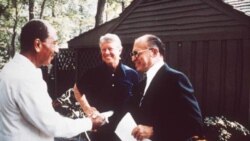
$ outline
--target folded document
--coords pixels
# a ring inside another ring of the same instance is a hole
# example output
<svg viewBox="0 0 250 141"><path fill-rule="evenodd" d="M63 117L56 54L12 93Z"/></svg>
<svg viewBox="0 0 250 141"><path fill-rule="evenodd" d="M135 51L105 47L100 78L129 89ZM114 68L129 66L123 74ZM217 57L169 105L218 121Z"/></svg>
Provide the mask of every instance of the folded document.
<svg viewBox="0 0 250 141"><path fill-rule="evenodd" d="M130 113L126 113L126 114L121 120L117 126L116 130L115 131L115 132L117 135L121 140L122 141L137 141L132 135L132 131L137 125L135 121ZM145 139L142 141L150 141L149 139Z"/></svg>

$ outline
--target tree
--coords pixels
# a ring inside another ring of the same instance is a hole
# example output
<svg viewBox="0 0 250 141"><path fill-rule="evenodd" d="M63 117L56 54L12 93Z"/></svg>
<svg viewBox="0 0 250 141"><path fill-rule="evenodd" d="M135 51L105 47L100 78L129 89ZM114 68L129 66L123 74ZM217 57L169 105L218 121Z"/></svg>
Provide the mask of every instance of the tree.
<svg viewBox="0 0 250 141"><path fill-rule="evenodd" d="M27 21L34 18L45 19L49 21L58 31L59 41L63 47L67 47L67 41L84 32L87 31L95 26L95 15L97 19L98 13L103 21L97 20L96 25L100 25L100 24L116 17L120 14L122 8L121 3L126 5L133 0L70 0L72 1L64 0L50 0L52 1L44 0L0 0L0 51L0 58L3 58L3 54L7 53L4 59L7 59L15 54L15 52L19 50L19 42L18 40L21 28ZM98 8L98 1L101 2ZM106 18L104 20L104 14Z"/></svg>
<svg viewBox="0 0 250 141"><path fill-rule="evenodd" d="M6 11L9 6L10 1L6 1L8 2L4 4L4 3L2 4L1 2L0 5L0 16L5 15L3 14L7 12Z"/></svg>
<svg viewBox="0 0 250 141"><path fill-rule="evenodd" d="M97 12L95 18L95 27L96 27L106 22L119 16L119 15L125 8L126 7L133 1L131 0L98 0L97 8Z"/></svg>
<svg viewBox="0 0 250 141"><path fill-rule="evenodd" d="M42 4L41 5L41 10L40 14L39 19L42 19L43 14L45 6L46 0L43 0Z"/></svg>
<svg viewBox="0 0 250 141"><path fill-rule="evenodd" d="M7 25L7 32L4 32L5 35L2 36L2 39L0 39L1 43L3 41L6 41L6 48L8 55L8 56L13 57L15 53L16 49L16 42L17 32L19 17L19 13L21 8L18 3L21 3L22 5L22 2L16 1L9 1L9 0L2 3L2 6L6 8L3 14L0 18L5 20L5 23L1 22L1 26L4 28L6 28ZM7 39L6 37L7 35Z"/></svg>
<svg viewBox="0 0 250 141"><path fill-rule="evenodd" d="M95 18L96 22L95 23L95 27L96 27L102 24L103 22L103 15L105 7L106 0L98 0L97 11Z"/></svg>
<svg viewBox="0 0 250 141"><path fill-rule="evenodd" d="M35 19L34 18L34 4L35 0L29 0L29 20Z"/></svg>

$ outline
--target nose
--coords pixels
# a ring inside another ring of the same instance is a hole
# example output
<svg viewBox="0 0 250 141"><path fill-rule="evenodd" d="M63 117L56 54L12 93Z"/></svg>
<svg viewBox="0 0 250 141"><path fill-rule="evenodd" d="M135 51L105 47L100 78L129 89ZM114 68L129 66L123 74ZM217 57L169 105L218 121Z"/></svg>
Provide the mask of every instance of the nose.
<svg viewBox="0 0 250 141"><path fill-rule="evenodd" d="M102 52L104 54L109 54L110 52L110 50L108 49L103 49Z"/></svg>

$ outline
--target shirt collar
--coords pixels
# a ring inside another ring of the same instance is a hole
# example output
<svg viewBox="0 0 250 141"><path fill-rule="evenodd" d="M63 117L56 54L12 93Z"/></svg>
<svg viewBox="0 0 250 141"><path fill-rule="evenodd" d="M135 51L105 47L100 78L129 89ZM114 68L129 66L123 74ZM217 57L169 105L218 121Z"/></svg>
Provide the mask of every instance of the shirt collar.
<svg viewBox="0 0 250 141"><path fill-rule="evenodd" d="M41 69L36 67L28 58L21 54L17 53L16 53L13 59L13 61L14 61L18 63L23 64L21 65L27 69L27 71L30 71L30 75L32 73L35 73L39 75L40 76L42 75L41 70Z"/></svg>
<svg viewBox="0 0 250 141"><path fill-rule="evenodd" d="M152 80L160 68L164 65L164 61L162 61L164 60L160 61L154 64L146 73L147 78L146 85L144 91L144 96Z"/></svg>
<svg viewBox="0 0 250 141"><path fill-rule="evenodd" d="M31 68L36 69L36 67L28 58L21 54L17 53L16 53L13 59L17 61L22 62L22 64L26 66L27 67Z"/></svg>
<svg viewBox="0 0 250 141"><path fill-rule="evenodd" d="M146 73L147 77L147 79L153 78L160 68L164 65L164 61L160 61L158 62L151 67Z"/></svg>
<svg viewBox="0 0 250 141"><path fill-rule="evenodd" d="M111 74L121 75L121 76L125 77L126 73L125 74L125 69L122 63L120 61L116 69L114 70L109 67L106 63L103 63L103 64L106 68L108 71L107 70L108 75Z"/></svg>

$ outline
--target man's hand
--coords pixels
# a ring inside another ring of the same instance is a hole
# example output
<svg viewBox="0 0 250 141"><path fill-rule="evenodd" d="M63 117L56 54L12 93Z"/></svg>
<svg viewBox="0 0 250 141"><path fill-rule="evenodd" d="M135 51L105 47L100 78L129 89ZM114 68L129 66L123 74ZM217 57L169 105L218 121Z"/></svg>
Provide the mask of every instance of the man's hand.
<svg viewBox="0 0 250 141"><path fill-rule="evenodd" d="M86 108L84 112L87 116L87 117L96 116L94 115L98 115L101 113L94 107L90 107Z"/></svg>
<svg viewBox="0 0 250 141"><path fill-rule="evenodd" d="M133 129L132 134L138 141L142 141L142 140L147 138L148 139L152 137L153 135L153 127L151 126L141 125L139 125Z"/></svg>
<svg viewBox="0 0 250 141"><path fill-rule="evenodd" d="M98 130L96 129L98 128L105 124L106 122L104 121L106 121L104 116L103 116L99 114L94 114L89 117L90 118L91 118L93 124L92 129L94 131Z"/></svg>

